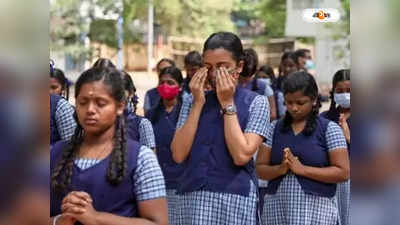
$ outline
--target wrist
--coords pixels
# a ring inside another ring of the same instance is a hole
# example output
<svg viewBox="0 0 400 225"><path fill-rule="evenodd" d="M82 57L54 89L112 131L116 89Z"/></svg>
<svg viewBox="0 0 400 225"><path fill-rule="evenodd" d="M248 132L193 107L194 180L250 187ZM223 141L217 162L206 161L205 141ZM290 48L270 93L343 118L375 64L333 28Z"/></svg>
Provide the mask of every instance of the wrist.
<svg viewBox="0 0 400 225"><path fill-rule="evenodd" d="M224 109L228 106L230 105L234 105L233 99L232 101L221 102L220 104L222 109Z"/></svg>
<svg viewBox="0 0 400 225"><path fill-rule="evenodd" d="M307 167L303 165L302 166L300 170L299 169L298 175L301 176L306 177L307 175Z"/></svg>
<svg viewBox="0 0 400 225"><path fill-rule="evenodd" d="M204 107L205 102L195 101L194 100L193 107L193 108L198 109L202 109L203 105Z"/></svg>

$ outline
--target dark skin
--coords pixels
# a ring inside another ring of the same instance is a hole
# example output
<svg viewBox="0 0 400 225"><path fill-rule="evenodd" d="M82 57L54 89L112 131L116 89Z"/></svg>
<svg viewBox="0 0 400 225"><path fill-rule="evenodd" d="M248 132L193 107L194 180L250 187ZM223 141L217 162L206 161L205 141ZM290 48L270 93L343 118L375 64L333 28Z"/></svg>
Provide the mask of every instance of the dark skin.
<svg viewBox="0 0 400 225"><path fill-rule="evenodd" d="M117 117L122 115L125 104L117 101L110 95L108 87L101 81L97 81L83 85L76 100L77 104L76 108L78 119L84 130L84 140L78 152L79 157L102 159L106 158L111 152L113 148L113 140L115 129L115 121ZM62 210L62 215L57 221L57 225L73 225L77 220L86 225L104 225L108 224L119 225L129 225L133 224L144 225L153 225L157 224L164 225L168 224L167 207L166 198L161 198L150 200L137 202L138 206L139 218L133 218L123 217L105 212L98 211L92 206L93 200L89 193L75 191L68 194L63 200L61 208Z"/></svg>
<svg viewBox="0 0 400 225"><path fill-rule="evenodd" d="M285 76L286 76L292 73L297 71L298 69L296 63L290 58L286 58L286 59L282 61L281 66L282 75Z"/></svg>
<svg viewBox="0 0 400 225"><path fill-rule="evenodd" d="M191 149L196 133L200 116L205 101L206 79L216 91L219 102L222 108L234 104L234 95L237 85L239 75L243 67L243 61L238 62L233 58L232 53L222 48L213 50L206 50L203 55L205 67L200 69L194 76L189 85L193 95L194 101L186 123L181 128L176 131L171 145L174 161L180 163L184 161L190 153ZM229 152L233 159L235 165L240 166L246 165L252 157L263 140L258 134L252 133L243 133L239 124L237 115L224 115L224 128L225 138Z"/></svg>
<svg viewBox="0 0 400 225"><path fill-rule="evenodd" d="M257 156L256 170L261 179L270 180L286 174L289 170L295 174L309 178L320 182L329 183L337 183L346 181L349 177L350 169L348 153L346 148L340 148L329 152L329 156L330 166L321 168L319 167L314 167L302 164L296 155L294 155L288 147L284 149L284 155L281 165L270 166L271 154L271 147L262 144L259 154ZM306 123L307 116L311 113L313 104L315 104L315 99L303 95L302 91L298 91L293 93L289 93L285 95L285 101L288 112L293 116L292 129L295 135L297 135L304 130Z"/></svg>
<svg viewBox="0 0 400 225"><path fill-rule="evenodd" d="M160 79L159 85L160 84L167 84L171 86L177 86L181 87L177 81L169 74L164 74ZM170 100L166 99L163 99L163 103L165 107L167 112L170 113L177 104L178 102L178 96L174 97L176 98Z"/></svg>
<svg viewBox="0 0 400 225"><path fill-rule="evenodd" d="M58 95L62 95L62 86L61 84L56 78L50 77L50 94Z"/></svg>
<svg viewBox="0 0 400 225"><path fill-rule="evenodd" d="M161 70L167 67L173 66L169 63L170 62L164 61L160 63L157 68L157 73L159 74Z"/></svg>
<svg viewBox="0 0 400 225"><path fill-rule="evenodd" d="M270 107L270 121L272 121L276 119L277 118L276 107L276 102L274 96L269 96L268 99ZM270 75L267 74L262 71L260 71L257 73L257 77L260 78L267 78L271 79Z"/></svg>
<svg viewBox="0 0 400 225"><path fill-rule="evenodd" d="M185 68L187 76L189 79L193 79L192 78L194 75L201 67L196 65L188 65L190 64L186 65L185 64Z"/></svg>
<svg viewBox="0 0 400 225"><path fill-rule="evenodd" d="M347 123L347 119L351 116L351 112L350 108L343 108L339 107L340 116L339 120L339 124L341 127L346 139L347 143L351 144L350 143L350 131L349 127ZM348 81L343 81L336 83L335 90L334 88L334 93L350 93L351 88L351 84L350 80L346 80Z"/></svg>

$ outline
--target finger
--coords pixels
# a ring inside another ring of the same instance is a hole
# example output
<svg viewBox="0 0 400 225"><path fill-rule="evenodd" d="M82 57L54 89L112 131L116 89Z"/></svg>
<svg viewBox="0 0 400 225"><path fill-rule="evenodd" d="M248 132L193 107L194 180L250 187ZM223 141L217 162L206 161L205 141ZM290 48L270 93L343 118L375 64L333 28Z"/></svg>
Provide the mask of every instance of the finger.
<svg viewBox="0 0 400 225"><path fill-rule="evenodd" d="M221 74L220 69L217 69L216 72L216 84L217 90L222 90L223 86L221 79Z"/></svg>
<svg viewBox="0 0 400 225"><path fill-rule="evenodd" d="M227 89L229 86L228 80L228 76L225 68L224 67L220 69L220 74L222 87L225 89Z"/></svg>
<svg viewBox="0 0 400 225"><path fill-rule="evenodd" d="M224 67L223 70L225 77L226 84L229 88L233 88L234 87L233 78L232 80L233 76L229 74L228 70Z"/></svg>
<svg viewBox="0 0 400 225"><path fill-rule="evenodd" d="M206 67L205 69L201 75L199 81L200 87L203 88L204 88L204 85L207 78L208 73L208 69Z"/></svg>
<svg viewBox="0 0 400 225"><path fill-rule="evenodd" d="M89 204L91 204L85 199L83 199L76 196L70 196L70 197L66 199L64 203L70 203L75 205L79 205L84 207L88 205Z"/></svg>
<svg viewBox="0 0 400 225"><path fill-rule="evenodd" d="M86 211L87 210L83 207L71 204L72 203L66 203L61 206L61 211L64 212L78 213L82 213Z"/></svg>
<svg viewBox="0 0 400 225"><path fill-rule="evenodd" d="M91 203L92 202L93 202L92 198L91 197L88 193L84 192L76 192L73 194L81 198L86 200L87 201Z"/></svg>
<svg viewBox="0 0 400 225"><path fill-rule="evenodd" d="M65 204L63 205L62 205L61 209L63 213L69 213L80 214L86 212L86 209L82 207L77 206L70 204Z"/></svg>

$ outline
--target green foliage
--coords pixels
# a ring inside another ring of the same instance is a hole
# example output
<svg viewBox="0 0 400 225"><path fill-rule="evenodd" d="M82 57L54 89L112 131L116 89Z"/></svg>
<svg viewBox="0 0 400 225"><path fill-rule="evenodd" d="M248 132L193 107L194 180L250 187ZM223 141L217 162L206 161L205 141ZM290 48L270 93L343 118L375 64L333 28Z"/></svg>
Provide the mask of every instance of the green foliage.
<svg viewBox="0 0 400 225"><path fill-rule="evenodd" d="M266 30L266 36L273 38L283 37L285 32L286 12L286 0L264 0L260 1L257 7L257 11L255 11L257 17L265 22Z"/></svg>
<svg viewBox="0 0 400 225"><path fill-rule="evenodd" d="M90 28L89 37L91 41L105 44L111 47L116 48L118 47L118 43L117 36L116 21L114 20L109 20L99 19L94 21L90 24Z"/></svg>

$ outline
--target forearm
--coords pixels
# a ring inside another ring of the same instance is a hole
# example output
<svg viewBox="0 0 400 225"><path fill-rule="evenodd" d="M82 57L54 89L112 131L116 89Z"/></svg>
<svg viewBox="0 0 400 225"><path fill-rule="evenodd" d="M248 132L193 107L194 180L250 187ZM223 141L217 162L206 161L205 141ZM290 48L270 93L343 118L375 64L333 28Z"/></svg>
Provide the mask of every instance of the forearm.
<svg viewBox="0 0 400 225"><path fill-rule="evenodd" d="M165 225L160 221L150 221L149 219L139 218L123 217L113 214L102 212L101 211L95 219L96 220L95 224L98 225L133 225L131 224L140 225Z"/></svg>
<svg viewBox="0 0 400 225"><path fill-rule="evenodd" d="M275 101L274 96L269 96L271 97L268 97L270 108L270 121L275 121L273 120L277 119L277 114L276 105Z"/></svg>
<svg viewBox="0 0 400 225"><path fill-rule="evenodd" d="M188 157L197 131L200 115L202 110L203 104L198 104L194 103L194 104L185 123L181 128L177 130L172 141L171 146L174 162L181 163Z"/></svg>
<svg viewBox="0 0 400 225"><path fill-rule="evenodd" d="M305 166L302 174L298 174L300 175L308 178L314 180L326 183L336 183L343 182L349 179L350 174L349 170L335 166L331 166L322 168L317 167Z"/></svg>
<svg viewBox="0 0 400 225"><path fill-rule="evenodd" d="M260 178L264 180L268 180L269 181L281 176L285 174L283 170L280 166L281 165L276 165L274 166L262 164L257 164L256 169L259 178Z"/></svg>
<svg viewBox="0 0 400 225"><path fill-rule="evenodd" d="M247 164L256 151L256 146L254 149L249 145L248 141L243 133L238 120L237 115L224 115L224 126L225 140L229 151L234 161L235 165L240 166Z"/></svg>

